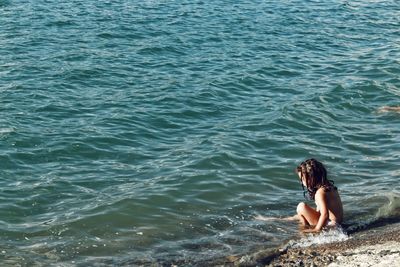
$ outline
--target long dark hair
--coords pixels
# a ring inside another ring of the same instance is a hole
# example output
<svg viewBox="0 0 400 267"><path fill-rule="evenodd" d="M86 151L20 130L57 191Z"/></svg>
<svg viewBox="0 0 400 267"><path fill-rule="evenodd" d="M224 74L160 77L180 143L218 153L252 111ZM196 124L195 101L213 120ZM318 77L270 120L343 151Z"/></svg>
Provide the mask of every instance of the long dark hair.
<svg viewBox="0 0 400 267"><path fill-rule="evenodd" d="M297 173L300 173L300 181L302 185L305 197L307 192L311 199L314 199L317 190L322 187L326 187L329 192L330 187L337 188L333 186L334 182L327 179L327 173L326 169L322 163L312 158L301 163L296 169ZM305 178L306 190L305 190L303 183L301 182L301 178Z"/></svg>

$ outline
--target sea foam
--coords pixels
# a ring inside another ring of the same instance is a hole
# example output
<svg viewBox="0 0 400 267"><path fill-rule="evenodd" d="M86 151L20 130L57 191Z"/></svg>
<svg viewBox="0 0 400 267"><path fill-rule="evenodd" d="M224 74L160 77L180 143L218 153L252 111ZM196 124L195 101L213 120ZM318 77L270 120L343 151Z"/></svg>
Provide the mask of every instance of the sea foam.
<svg viewBox="0 0 400 267"><path fill-rule="evenodd" d="M315 235L311 234L308 235L298 240L293 240L288 243L287 247L292 247L296 248L301 247L306 247L314 245L318 245L330 243L341 242L349 239L349 237L340 226L339 228L331 229L327 230Z"/></svg>

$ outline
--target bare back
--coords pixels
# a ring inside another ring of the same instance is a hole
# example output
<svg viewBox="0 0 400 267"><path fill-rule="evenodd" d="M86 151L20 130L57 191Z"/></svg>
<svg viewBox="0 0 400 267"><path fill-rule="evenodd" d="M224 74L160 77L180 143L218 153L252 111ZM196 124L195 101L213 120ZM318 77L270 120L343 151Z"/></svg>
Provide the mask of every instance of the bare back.
<svg viewBox="0 0 400 267"><path fill-rule="evenodd" d="M326 205L328 210L329 215L329 219L330 221L338 224L342 223L343 219L343 208L342 204L341 199L336 188L332 188L327 189L323 187L319 189L318 189L316 194L323 194L326 201ZM319 210L319 207L317 207L317 210Z"/></svg>

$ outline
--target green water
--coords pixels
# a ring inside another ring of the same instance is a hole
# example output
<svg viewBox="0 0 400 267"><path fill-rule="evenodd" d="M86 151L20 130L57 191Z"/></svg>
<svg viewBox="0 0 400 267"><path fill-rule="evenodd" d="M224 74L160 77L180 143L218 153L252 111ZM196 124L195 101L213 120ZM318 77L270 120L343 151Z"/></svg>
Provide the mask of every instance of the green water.
<svg viewBox="0 0 400 267"><path fill-rule="evenodd" d="M314 157L325 163L331 178L339 188L345 208L347 223L354 224L399 214L400 113L379 111L382 106L399 106L400 88L400 4L396 1L127 1L88 1L74 0L69 2L0 0L0 265L18 266L66 266L162 264L185 262L189 265L230 255L251 253L262 248L273 248L298 235L297 225L253 220L256 215L285 216L293 213L298 202L305 200L293 168L305 158Z"/></svg>

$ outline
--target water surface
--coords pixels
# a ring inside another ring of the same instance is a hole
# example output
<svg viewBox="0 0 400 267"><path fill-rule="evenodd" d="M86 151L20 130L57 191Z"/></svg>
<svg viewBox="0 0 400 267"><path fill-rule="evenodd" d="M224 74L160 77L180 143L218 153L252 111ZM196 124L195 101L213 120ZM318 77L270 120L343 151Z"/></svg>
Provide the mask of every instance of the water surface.
<svg viewBox="0 0 400 267"><path fill-rule="evenodd" d="M253 216L287 216L293 214L297 203L305 200L293 168L308 157L316 157L325 163L331 178L339 188L346 212L347 223L354 224L399 214L400 113L378 111L381 106L398 106L400 94L400 4L396 1L169 1L89 1L74 0L69 2L0 0L0 260L6 265L122 265L181 262L193 263L275 247L298 236L297 224L256 221Z"/></svg>

